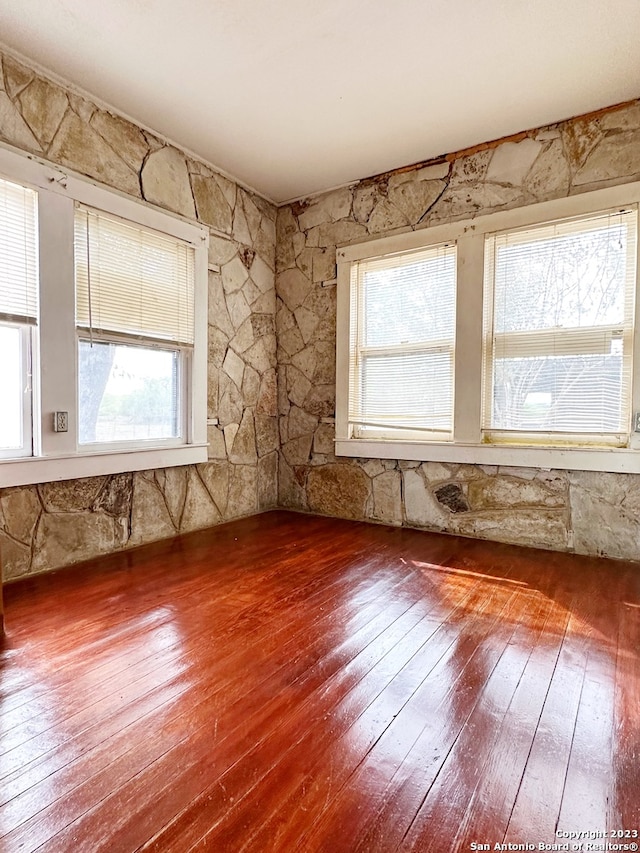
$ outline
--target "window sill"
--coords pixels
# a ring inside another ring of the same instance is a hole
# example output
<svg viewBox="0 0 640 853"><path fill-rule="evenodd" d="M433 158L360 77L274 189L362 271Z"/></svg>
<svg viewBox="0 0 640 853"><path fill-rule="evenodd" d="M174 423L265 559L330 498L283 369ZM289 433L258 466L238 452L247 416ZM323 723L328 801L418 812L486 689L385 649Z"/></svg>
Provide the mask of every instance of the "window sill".
<svg viewBox="0 0 640 853"><path fill-rule="evenodd" d="M39 483L104 475L201 463L207 461L207 444L192 444L187 446L128 450L124 451L69 455L52 457L33 457L10 460L0 462L0 487L30 485Z"/></svg>
<svg viewBox="0 0 640 853"><path fill-rule="evenodd" d="M423 461L553 469L596 471L619 473L640 473L640 453L637 449L623 448L584 448L504 446L477 444L416 442L351 439L337 439L335 443L336 456L414 461Z"/></svg>

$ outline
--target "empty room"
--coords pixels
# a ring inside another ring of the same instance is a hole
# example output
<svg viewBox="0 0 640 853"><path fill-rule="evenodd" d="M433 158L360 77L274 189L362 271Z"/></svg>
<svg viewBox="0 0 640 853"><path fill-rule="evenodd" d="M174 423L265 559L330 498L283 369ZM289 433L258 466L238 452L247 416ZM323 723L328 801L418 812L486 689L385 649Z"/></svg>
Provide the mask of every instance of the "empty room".
<svg viewBox="0 0 640 853"><path fill-rule="evenodd" d="M640 842L640 66L640 5L634 0L552 0L275 2L0 0L0 852L5 853L190 853L441 853L482 850L636 851Z"/></svg>

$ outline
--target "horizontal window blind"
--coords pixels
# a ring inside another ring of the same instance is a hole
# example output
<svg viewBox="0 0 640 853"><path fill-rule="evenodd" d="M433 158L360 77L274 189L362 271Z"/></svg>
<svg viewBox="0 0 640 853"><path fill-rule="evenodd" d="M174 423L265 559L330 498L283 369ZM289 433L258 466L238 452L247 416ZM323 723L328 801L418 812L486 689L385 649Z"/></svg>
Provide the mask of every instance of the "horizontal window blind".
<svg viewBox="0 0 640 853"><path fill-rule="evenodd" d="M38 307L38 246L37 223L37 192L8 181L0 179L0 320L30 324L36 324Z"/></svg>
<svg viewBox="0 0 640 853"><path fill-rule="evenodd" d="M450 433L452 428L453 402L453 373L455 334L456 250L454 245L432 247L398 256L376 258L354 264L351 277L349 422L352 434L357 437L383 433L402 439L415 432L428 439L430 433Z"/></svg>
<svg viewBox="0 0 640 853"><path fill-rule="evenodd" d="M192 346L194 339L194 294L195 252L192 246L176 238L143 227L93 209L78 205L75 214L76 321L80 328L172 342L185 346Z"/></svg>
<svg viewBox="0 0 640 853"><path fill-rule="evenodd" d="M611 436L622 442L629 431L631 416L631 382L635 283L637 210L631 209L611 212L492 235L485 240L485 325L483 371L483 429L489 437L500 441L500 434L525 433Z"/></svg>

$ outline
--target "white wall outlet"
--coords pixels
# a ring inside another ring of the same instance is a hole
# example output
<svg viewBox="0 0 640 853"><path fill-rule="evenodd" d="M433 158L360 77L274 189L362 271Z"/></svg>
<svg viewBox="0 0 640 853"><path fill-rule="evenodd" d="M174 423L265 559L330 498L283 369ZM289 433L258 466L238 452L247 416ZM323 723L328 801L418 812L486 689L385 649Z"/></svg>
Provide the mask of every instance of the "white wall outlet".
<svg viewBox="0 0 640 853"><path fill-rule="evenodd" d="M53 418L53 428L55 432L68 432L68 412L64 411L55 411Z"/></svg>
<svg viewBox="0 0 640 853"><path fill-rule="evenodd" d="M636 411L635 413L634 411L633 422L633 428L634 432L639 433L640 431L640 411Z"/></svg>

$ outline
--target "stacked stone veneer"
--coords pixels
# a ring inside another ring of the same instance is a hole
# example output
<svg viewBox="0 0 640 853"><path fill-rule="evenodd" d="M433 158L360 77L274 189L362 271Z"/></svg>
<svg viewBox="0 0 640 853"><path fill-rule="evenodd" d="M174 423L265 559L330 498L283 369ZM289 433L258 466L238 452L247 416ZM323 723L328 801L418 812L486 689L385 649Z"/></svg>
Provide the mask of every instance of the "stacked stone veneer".
<svg viewBox="0 0 640 853"><path fill-rule="evenodd" d="M640 103L540 129L435 162L370 179L279 209L277 224L277 325L281 454L279 473L279 501L284 506L332 515L449 532L553 549L640 559L640 478L632 475L555 471L518 468L337 458L333 455L335 391L335 288L320 286L336 276L336 246L565 196L640 178Z"/></svg>
<svg viewBox="0 0 640 853"><path fill-rule="evenodd" d="M199 528L274 506L277 499L277 466L278 460L274 275L276 210L272 205L155 136L45 78L7 55L0 57L0 140L62 166L68 167L117 190L206 224L211 230L209 288L208 414L221 425L208 427L209 462L199 465L23 487L0 489L0 545L5 579L54 568L93 556Z"/></svg>

